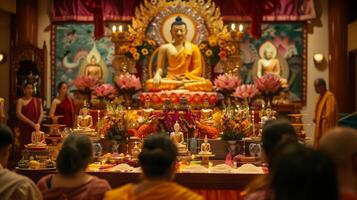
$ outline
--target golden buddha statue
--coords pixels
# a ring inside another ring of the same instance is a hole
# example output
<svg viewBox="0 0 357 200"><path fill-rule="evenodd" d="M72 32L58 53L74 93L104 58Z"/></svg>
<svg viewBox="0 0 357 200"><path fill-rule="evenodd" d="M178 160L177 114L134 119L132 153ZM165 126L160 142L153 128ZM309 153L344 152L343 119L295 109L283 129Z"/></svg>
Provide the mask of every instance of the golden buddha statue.
<svg viewBox="0 0 357 200"><path fill-rule="evenodd" d="M207 80L202 77L202 69L203 65L201 53L198 47L190 42L186 41L187 29L187 25L179 15L172 24L171 27L170 32L173 39L173 43L168 43L160 46L158 52L157 69L153 79L149 79L146 83L146 85L149 90L154 89L185 89L193 91L212 91L212 85L211 81ZM163 78L163 69L167 61L167 74L165 78Z"/></svg>
<svg viewBox="0 0 357 200"><path fill-rule="evenodd" d="M206 134L204 140L204 141L201 145L201 151L198 153L201 155L210 155L212 154L210 144L208 143L208 139Z"/></svg>
<svg viewBox="0 0 357 200"><path fill-rule="evenodd" d="M80 111L80 113L82 114L78 115L77 122L77 130L93 131L94 129L90 128L93 126L93 120L91 115L89 115L89 111L88 107L84 106Z"/></svg>
<svg viewBox="0 0 357 200"><path fill-rule="evenodd" d="M42 146L46 145L45 139L45 135L44 132L37 130L35 131L33 131L31 137L31 144L35 146Z"/></svg>
<svg viewBox="0 0 357 200"><path fill-rule="evenodd" d="M90 60L90 63L86 66L85 71L85 76L88 76L96 78L99 80L101 80L103 75L102 69L100 65L98 64L97 63L95 56L93 55Z"/></svg>
<svg viewBox="0 0 357 200"><path fill-rule="evenodd" d="M178 148L185 147L187 147L184 144L184 136L183 132L180 131L180 126L178 122L176 120L176 123L174 125L174 132L171 132L170 137L171 139L175 144Z"/></svg>

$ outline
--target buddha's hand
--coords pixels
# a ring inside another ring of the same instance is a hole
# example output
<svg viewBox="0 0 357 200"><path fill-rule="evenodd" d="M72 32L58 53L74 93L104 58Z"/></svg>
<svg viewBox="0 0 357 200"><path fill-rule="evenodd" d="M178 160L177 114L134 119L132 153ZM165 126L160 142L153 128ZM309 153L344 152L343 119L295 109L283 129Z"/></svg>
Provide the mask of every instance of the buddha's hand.
<svg viewBox="0 0 357 200"><path fill-rule="evenodd" d="M160 74L157 73L157 75L156 73L153 79L153 83L154 87L159 87L161 83L162 78Z"/></svg>

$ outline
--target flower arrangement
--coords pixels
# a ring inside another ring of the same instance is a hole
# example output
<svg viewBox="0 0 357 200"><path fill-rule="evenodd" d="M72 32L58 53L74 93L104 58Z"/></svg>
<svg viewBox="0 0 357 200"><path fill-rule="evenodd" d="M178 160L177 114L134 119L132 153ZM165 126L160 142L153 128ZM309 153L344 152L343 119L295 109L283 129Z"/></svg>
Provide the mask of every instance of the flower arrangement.
<svg viewBox="0 0 357 200"><path fill-rule="evenodd" d="M247 100L248 101L252 99L258 94L259 94L259 90L257 88L254 84L245 84L238 86L233 94L233 96L237 97L241 99Z"/></svg>
<svg viewBox="0 0 357 200"><path fill-rule="evenodd" d="M74 80L72 81L73 85L79 90L83 92L85 92L87 90L94 90L98 83L98 79L94 77L90 76L79 76Z"/></svg>
<svg viewBox="0 0 357 200"><path fill-rule="evenodd" d="M152 54L153 51L158 47L157 43L153 40L142 40L136 37L134 36L136 35L129 35L128 39L129 41L128 45L124 45L119 48L119 53L124 55L135 60L135 61L139 61L143 59Z"/></svg>
<svg viewBox="0 0 357 200"><path fill-rule="evenodd" d="M248 135L249 135L249 131L252 125L250 121L250 117L249 113L250 112L245 109L238 109L232 106L227 106L223 112L223 116L222 123L224 124L222 132L224 133L221 136L222 140L240 140L244 137Z"/></svg>
<svg viewBox="0 0 357 200"><path fill-rule="evenodd" d="M213 65L217 63L220 59L224 59L234 54L236 54L237 50L235 46L231 41L230 43L226 37L221 37L213 35L208 38L208 39L204 41L199 44L199 47L203 55L209 59Z"/></svg>
<svg viewBox="0 0 357 200"><path fill-rule="evenodd" d="M119 88L119 90L124 91L129 93L133 93L141 89L142 88L141 83L139 78L134 75L132 75L128 73L124 73L117 77L115 77L115 82L116 84Z"/></svg>
<svg viewBox="0 0 357 200"><path fill-rule="evenodd" d="M95 88L95 93L98 98L103 99L111 99L115 98L117 92L114 86L110 84L103 84Z"/></svg>
<svg viewBox="0 0 357 200"><path fill-rule="evenodd" d="M254 82L259 91L261 92L263 96L269 96L276 95L279 91L281 88L281 83L280 79L277 75L270 73L268 73L263 76L259 78L256 78Z"/></svg>
<svg viewBox="0 0 357 200"><path fill-rule="evenodd" d="M130 136L130 134L128 130L133 129L134 129L139 125L136 123L138 116L136 112L136 111L131 110L131 111L123 109L125 108L120 105L116 105L108 102L107 107L107 113L105 117L97 124L99 134L103 137L109 140L115 140L118 144L122 144L126 142Z"/></svg>
<svg viewBox="0 0 357 200"><path fill-rule="evenodd" d="M230 93L234 91L240 83L240 81L239 77L231 74L225 74L217 76L215 80L214 81L214 85L217 90L224 93Z"/></svg>

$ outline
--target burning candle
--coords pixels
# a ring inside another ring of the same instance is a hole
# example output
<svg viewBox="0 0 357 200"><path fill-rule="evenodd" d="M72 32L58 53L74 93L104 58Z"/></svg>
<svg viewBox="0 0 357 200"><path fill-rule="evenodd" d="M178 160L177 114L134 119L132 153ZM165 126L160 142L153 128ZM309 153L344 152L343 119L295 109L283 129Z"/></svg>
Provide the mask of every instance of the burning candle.
<svg viewBox="0 0 357 200"><path fill-rule="evenodd" d="M235 24L233 22L231 25L231 29L232 31L236 31L235 28Z"/></svg>
<svg viewBox="0 0 357 200"><path fill-rule="evenodd" d="M119 32L123 32L123 28L122 25L119 25Z"/></svg>

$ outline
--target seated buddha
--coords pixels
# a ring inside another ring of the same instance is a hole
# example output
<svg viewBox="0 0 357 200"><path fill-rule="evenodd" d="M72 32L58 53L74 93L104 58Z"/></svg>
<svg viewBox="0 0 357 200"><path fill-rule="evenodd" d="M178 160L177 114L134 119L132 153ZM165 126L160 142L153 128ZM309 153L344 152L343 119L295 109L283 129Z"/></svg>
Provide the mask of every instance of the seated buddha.
<svg viewBox="0 0 357 200"><path fill-rule="evenodd" d="M257 76L260 77L268 73L271 73L279 77L280 77L280 81L283 87L287 87L287 81L286 79L281 77L281 67L279 59L277 57L277 49L272 43L268 42L267 43L262 45L260 50L259 50L261 58L258 60L257 67Z"/></svg>
<svg viewBox="0 0 357 200"><path fill-rule="evenodd" d="M203 65L201 53L198 47L190 42L186 41L187 29L187 25L179 15L172 24L170 31L173 41L172 43L168 43L160 46L158 52L157 69L153 79L149 79L146 83L147 88L150 90L161 90L184 89L192 91L211 91L212 87L212 82L202 77L202 69ZM166 63L167 65L167 73L166 77L163 77L163 70Z"/></svg>
<svg viewBox="0 0 357 200"><path fill-rule="evenodd" d="M31 144L37 146L47 145L46 144L45 140L45 136L44 132L37 130L35 131L33 131L31 137Z"/></svg>
<svg viewBox="0 0 357 200"><path fill-rule="evenodd" d="M80 113L82 114L78 115L77 122L77 130L91 131L94 129L90 128L93 126L93 120L91 115L89 115L89 110L85 105L80 111Z"/></svg>
<svg viewBox="0 0 357 200"><path fill-rule="evenodd" d="M210 155L212 154L210 144L208 143L208 139L206 134L204 140L204 141L201 145L201 151L198 153L201 155Z"/></svg>
<svg viewBox="0 0 357 200"><path fill-rule="evenodd" d="M173 129L174 127L174 131L170 133L170 138L174 143L177 147L178 149L180 148L187 147L184 144L184 136L183 132L180 131L180 126L178 122L176 120L176 124L175 122Z"/></svg>

